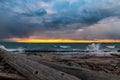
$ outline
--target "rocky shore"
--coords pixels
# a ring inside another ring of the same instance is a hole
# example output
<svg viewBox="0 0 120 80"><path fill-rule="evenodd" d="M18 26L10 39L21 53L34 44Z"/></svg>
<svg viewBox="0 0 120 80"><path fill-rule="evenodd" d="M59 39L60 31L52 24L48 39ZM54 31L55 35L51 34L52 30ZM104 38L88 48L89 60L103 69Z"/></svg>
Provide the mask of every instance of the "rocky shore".
<svg viewBox="0 0 120 80"><path fill-rule="evenodd" d="M102 77L102 74L108 75L106 76L110 75L112 78L112 75L114 79L111 80L120 80L115 77L118 77L119 79L120 75L120 56L118 54L114 55L113 54L109 55L57 55L41 54L15 54L22 57L25 57L34 61L36 61L40 63L48 66L58 70L61 71L62 71L71 75L73 75L77 77L81 80L92 80L92 76L90 77L91 76L87 76L89 75L92 73L93 75L95 70L96 75L98 73L102 73L101 75ZM1 56L0 58L0 79L5 80L29 80L25 77L22 76L25 76L20 74L22 73L20 73L15 69L5 62L3 58ZM76 69L78 68L83 69L81 68L85 69L86 72L78 72L75 70L72 71L74 73L78 73L84 75L83 77L79 77L79 76L75 74L71 74L71 71L68 71L62 69L67 67L66 66L71 67L75 67ZM94 80L101 80L99 79L98 78L97 76L96 79L93 79ZM54 66L57 66L61 68L57 68ZM108 78L105 77L105 79L101 79L104 80ZM63 67L63 65L67 65L65 66ZM88 71L90 72L88 73L87 71ZM87 75L86 74L86 73L89 74ZM87 79L86 76L88 77ZM91 72L92 70L93 72ZM81 73L85 73L83 74Z"/></svg>

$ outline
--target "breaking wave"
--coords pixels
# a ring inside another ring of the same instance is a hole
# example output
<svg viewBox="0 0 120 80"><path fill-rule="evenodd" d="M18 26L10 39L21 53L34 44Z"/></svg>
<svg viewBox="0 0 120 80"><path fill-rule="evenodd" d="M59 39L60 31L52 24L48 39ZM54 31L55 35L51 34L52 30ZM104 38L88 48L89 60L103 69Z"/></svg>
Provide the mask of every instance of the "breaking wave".
<svg viewBox="0 0 120 80"><path fill-rule="evenodd" d="M0 48L6 50L7 51L16 52L23 53L25 49L20 47L15 49L9 49L4 46L5 45L0 45Z"/></svg>

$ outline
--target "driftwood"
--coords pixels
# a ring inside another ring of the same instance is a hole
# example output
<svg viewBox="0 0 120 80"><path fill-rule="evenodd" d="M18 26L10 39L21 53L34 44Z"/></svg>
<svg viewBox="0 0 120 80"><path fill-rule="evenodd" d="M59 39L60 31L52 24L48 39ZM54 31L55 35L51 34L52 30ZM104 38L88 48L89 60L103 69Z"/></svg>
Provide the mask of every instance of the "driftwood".
<svg viewBox="0 0 120 80"><path fill-rule="evenodd" d="M80 79L85 80L120 80L120 76L106 73L104 72L100 72L94 71L87 69L79 67L74 67L61 64L55 63L48 61L47 61L43 59L37 58L39 57L28 56L28 58L32 60L37 61L40 63L48 66L56 69L70 74L80 78Z"/></svg>
<svg viewBox="0 0 120 80"><path fill-rule="evenodd" d="M55 69L49 67L34 61L27 59L24 57L18 55L14 53L9 52L2 49L0 49L0 53L5 61L6 62L20 73L24 76L30 80L82 80L78 78L69 74L65 73L61 71L59 71Z"/></svg>
<svg viewBox="0 0 120 80"><path fill-rule="evenodd" d="M0 69L3 69L4 67L5 66L0 66Z"/></svg>
<svg viewBox="0 0 120 80"><path fill-rule="evenodd" d="M23 77L15 74L5 73L0 73L0 80L2 79L13 80L28 80Z"/></svg>

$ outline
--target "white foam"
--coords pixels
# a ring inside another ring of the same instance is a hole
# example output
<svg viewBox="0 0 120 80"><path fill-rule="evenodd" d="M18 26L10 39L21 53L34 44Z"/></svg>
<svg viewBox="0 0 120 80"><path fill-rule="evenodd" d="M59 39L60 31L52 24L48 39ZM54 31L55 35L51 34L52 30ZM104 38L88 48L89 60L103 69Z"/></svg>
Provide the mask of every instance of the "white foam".
<svg viewBox="0 0 120 80"><path fill-rule="evenodd" d="M8 49L4 47L6 46L0 45L0 48L6 50Z"/></svg>
<svg viewBox="0 0 120 80"><path fill-rule="evenodd" d="M60 46L60 48L70 48L70 46Z"/></svg>
<svg viewBox="0 0 120 80"><path fill-rule="evenodd" d="M95 43L97 44L93 43L89 45L88 45L86 49L88 51L100 51L100 44Z"/></svg>
<svg viewBox="0 0 120 80"><path fill-rule="evenodd" d="M24 48L18 47L20 48L13 49L9 49L4 46L5 45L0 45L0 48L6 50L6 51L17 52L21 53L24 52Z"/></svg>
<svg viewBox="0 0 120 80"><path fill-rule="evenodd" d="M107 46L105 47L110 48L114 49L115 48L114 44L113 46Z"/></svg>

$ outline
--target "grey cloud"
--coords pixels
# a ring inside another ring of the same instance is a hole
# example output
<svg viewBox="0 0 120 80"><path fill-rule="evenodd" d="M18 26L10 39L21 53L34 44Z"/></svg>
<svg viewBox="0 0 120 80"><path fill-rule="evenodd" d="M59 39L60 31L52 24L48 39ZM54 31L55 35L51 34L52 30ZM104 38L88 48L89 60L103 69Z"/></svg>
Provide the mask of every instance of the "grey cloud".
<svg viewBox="0 0 120 80"><path fill-rule="evenodd" d="M119 28L120 22L119 24L120 20L118 18L117 20L119 21L108 23L107 22L102 24L101 22L101 24L97 24L89 27L84 28L83 31L79 32L78 30L78 34L81 34L79 36L81 37L79 38L88 39L120 39L120 26ZM111 20L115 20L117 19L111 18Z"/></svg>
<svg viewBox="0 0 120 80"><path fill-rule="evenodd" d="M36 16L40 16L39 17L44 15L48 13L45 11L46 10L42 8L34 11L30 11L20 14L22 15L30 17Z"/></svg>
<svg viewBox="0 0 120 80"><path fill-rule="evenodd" d="M107 25L101 28L106 30L100 30L98 26L94 26L96 27L96 31L94 31L91 29L89 27L96 24L100 21L106 18L111 17L117 16L119 19L120 15L120 9L119 11L120 6L109 8L105 8L104 6L100 7L92 6L94 7L85 7L75 10L67 10L65 7L66 11L62 12L58 11L55 11L58 13L52 14L47 14L47 12L46 8L41 8L40 6L34 9L29 6L27 6L27 3L29 3L29 0L28 2L21 0L20 2L16 2L19 0L12 0L12 2L9 1L11 0L0 0L0 10L1 8L0 15L0 39L2 39L14 37L28 37L35 33L38 33L38 36L44 36L48 37L53 35L53 37L58 38L66 37L74 39L87 39L100 38L104 39L105 38L111 38L116 39L120 38L119 31L119 27L115 27L118 31L117 31L113 29L107 31L107 29L105 29ZM75 33L74 31L76 31L78 29L85 28L86 26L86 30L84 32L80 33ZM64 29L66 31L63 33L55 34L51 32L57 31L61 31L61 33ZM22 12L17 12L13 11L16 9L21 9L24 11ZM37 17L36 21L31 22L33 18L33 20ZM50 33L43 33L47 31L50 31ZM47 0L46 0L46 2L50 2ZM113 27L109 27L109 28L113 28ZM5 3L8 2L10 3ZM33 23L36 22L38 23ZM73 31L71 31L72 29Z"/></svg>

